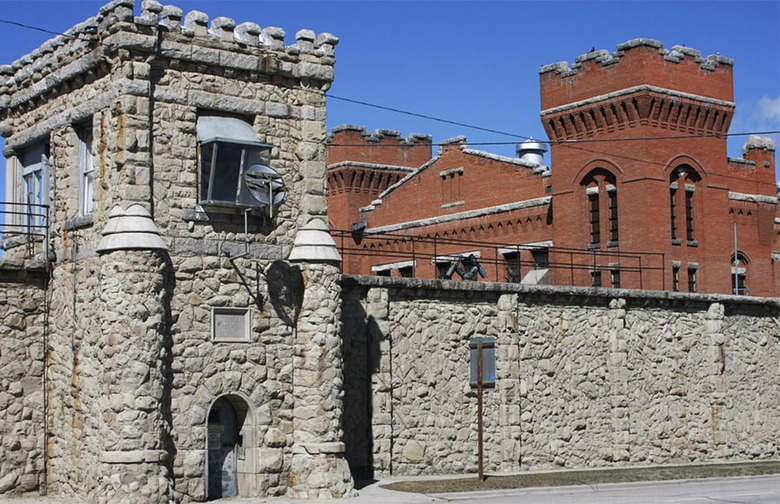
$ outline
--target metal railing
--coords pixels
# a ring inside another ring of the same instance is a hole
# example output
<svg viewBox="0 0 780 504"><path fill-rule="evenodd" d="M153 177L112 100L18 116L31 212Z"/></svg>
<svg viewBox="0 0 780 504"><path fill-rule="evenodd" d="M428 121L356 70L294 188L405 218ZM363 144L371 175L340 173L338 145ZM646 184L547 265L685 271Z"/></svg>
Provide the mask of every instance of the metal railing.
<svg viewBox="0 0 780 504"><path fill-rule="evenodd" d="M661 253L619 251L617 247L606 249L579 249L532 244L520 245L510 243L461 239L437 236L413 236L398 234L362 234L344 230L330 230L344 261L342 268L345 274L372 274L406 276L420 278L449 278L448 274L459 271L452 264L459 259L466 267L479 266L477 270L471 270L472 278L488 281L516 283L546 283L556 285L618 287L666 290L665 254Z"/></svg>
<svg viewBox="0 0 780 504"><path fill-rule="evenodd" d="M0 202L0 240L3 256L12 254L23 259L30 259L39 254L43 254L48 263L50 217L49 216L49 205L12 202Z"/></svg>

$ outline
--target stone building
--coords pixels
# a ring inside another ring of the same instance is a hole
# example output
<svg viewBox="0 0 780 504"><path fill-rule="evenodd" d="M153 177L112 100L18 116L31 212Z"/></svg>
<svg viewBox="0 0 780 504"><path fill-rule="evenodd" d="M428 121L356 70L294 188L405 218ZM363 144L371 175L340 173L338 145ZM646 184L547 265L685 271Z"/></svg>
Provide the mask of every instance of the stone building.
<svg viewBox="0 0 780 504"><path fill-rule="evenodd" d="M7 140L6 221L0 265L0 318L4 326L0 369L0 493L39 490L74 500L97 502L142 502L199 501L227 495L320 497L349 495L353 488L341 438L341 360L338 340L340 259L326 231L326 92L333 79L335 36L300 30L293 45L285 45L283 30L206 14L144 0L139 17L134 15L134 0L113 0L97 14L0 71L0 131Z"/></svg>
<svg viewBox="0 0 780 504"><path fill-rule="evenodd" d="M780 225L775 178L775 146L769 138L751 137L744 146L742 159L727 158L726 137L735 107L733 92L733 60L717 55L702 57L698 51L681 45L667 49L658 41L638 38L619 45L614 54L602 49L579 56L573 65L563 62L540 68L542 122L551 144L551 170L542 159L547 145L532 140L518 145L517 159L468 148L465 136L443 141L435 156L430 155L430 138L418 136L403 138L396 132L383 130L372 136L354 125L334 128L330 138L329 169L330 220L333 228L352 231L341 235L350 251L345 258L345 272L435 278L446 276L456 259L474 255L483 267L485 280L776 296L780 291Z"/></svg>

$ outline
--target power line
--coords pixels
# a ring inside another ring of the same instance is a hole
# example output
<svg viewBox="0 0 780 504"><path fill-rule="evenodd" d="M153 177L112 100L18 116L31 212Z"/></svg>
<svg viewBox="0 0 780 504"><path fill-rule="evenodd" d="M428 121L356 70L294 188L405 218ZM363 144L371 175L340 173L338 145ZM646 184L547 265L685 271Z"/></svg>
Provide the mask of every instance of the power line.
<svg viewBox="0 0 780 504"><path fill-rule="evenodd" d="M448 124L455 125L477 130L528 140L533 138L532 137L520 135L483 127L436 117L395 108L371 103L353 99L337 96L329 93L327 96L334 99L388 111Z"/></svg>
<svg viewBox="0 0 780 504"><path fill-rule="evenodd" d="M742 132L723 134L712 134L668 136L650 137L623 137L603 139L581 139L553 141L531 138L534 142L553 145L560 145L564 146L583 143L616 142L645 141L652 140L694 139L736 137L740 136L780 134L780 130L766 131ZM507 142L503 141L487 142L473 142L467 141L468 146L488 146L511 145L517 145L517 142ZM364 144L332 143L328 145L343 147L361 147L366 145ZM373 147L396 147L393 145L376 145ZM432 142L430 145L435 146L445 145L442 143Z"/></svg>
<svg viewBox="0 0 780 504"><path fill-rule="evenodd" d="M737 133L647 137L600 139L583 139L556 141L537 140L532 137L474 125L409 111L396 108L330 94L329 98L387 111L467 128L527 140L532 140L542 143L562 146L587 152L599 154L652 164L660 164L643 159L612 153L582 148L572 145L583 143L635 141L696 138L720 138L734 136L745 136L753 134L778 134L780 131L745 132ZM0 23L16 26L22 28L67 38L73 40L82 40L103 46L110 47L109 45L97 40L68 35L64 33L5 19L0 18ZM512 145L517 142L475 142L468 145ZM334 146L362 146L360 145L336 144L330 144ZM440 142L432 145L441 146Z"/></svg>

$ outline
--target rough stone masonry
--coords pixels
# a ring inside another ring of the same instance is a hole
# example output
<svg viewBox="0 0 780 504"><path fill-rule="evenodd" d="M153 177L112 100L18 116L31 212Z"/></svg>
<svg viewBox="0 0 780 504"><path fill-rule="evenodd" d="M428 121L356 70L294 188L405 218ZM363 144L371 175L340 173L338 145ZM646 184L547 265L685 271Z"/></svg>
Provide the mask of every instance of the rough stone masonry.
<svg viewBox="0 0 780 504"><path fill-rule="evenodd" d="M491 337L496 340L496 385L484 396L485 470L498 473L542 469L674 464L726 461L771 460L779 459L780 399L780 306L777 299L628 290L554 287L382 277L344 276L342 319L346 387L344 403L346 456L353 470L366 477L477 472L476 396L469 384L470 338Z"/></svg>
<svg viewBox="0 0 780 504"><path fill-rule="evenodd" d="M353 485L340 436L342 375L338 329L340 309L337 265L312 258L294 264L287 260L300 227L326 216L325 94L333 80L335 36L301 29L287 46L283 29L231 20L145 0L137 17L132 0L114 0L95 15L0 71L0 131L6 139L8 200L42 205L49 222L8 218L20 231L4 233L0 301L3 341L0 356L0 492L44 491L78 502L190 502L230 495L320 497L351 495ZM207 205L209 185L225 183L207 171L260 152L283 203ZM202 117L240 126L240 135L223 128L207 147ZM204 150L216 145L229 154L238 144L247 154L207 164Z"/></svg>

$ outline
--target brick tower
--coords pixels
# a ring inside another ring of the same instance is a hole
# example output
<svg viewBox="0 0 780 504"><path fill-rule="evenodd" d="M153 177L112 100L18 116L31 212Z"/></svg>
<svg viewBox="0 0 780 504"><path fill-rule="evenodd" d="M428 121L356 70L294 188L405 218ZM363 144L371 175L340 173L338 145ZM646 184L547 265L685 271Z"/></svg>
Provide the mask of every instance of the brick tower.
<svg viewBox="0 0 780 504"><path fill-rule="evenodd" d="M571 67L565 61L540 68L542 121L552 143L551 151L556 247L588 248L594 251L594 261L577 272L580 276L591 275L592 285L694 291L731 292L735 249L733 223L737 221L740 205L750 204L751 219L738 225L740 240L738 256L750 257L750 283L755 295L772 295L771 268L771 232L775 212L774 149L763 149L762 155L751 153L758 145L746 144L746 159L761 158L759 162L727 159L726 134L733 116L733 60L715 54L702 59L699 51L679 45L667 51L660 42L636 38L618 46L616 53L599 50L580 55ZM637 264L610 260L609 252L659 252L653 265L643 264L645 285L638 285ZM655 270L648 276L647 267Z"/></svg>

